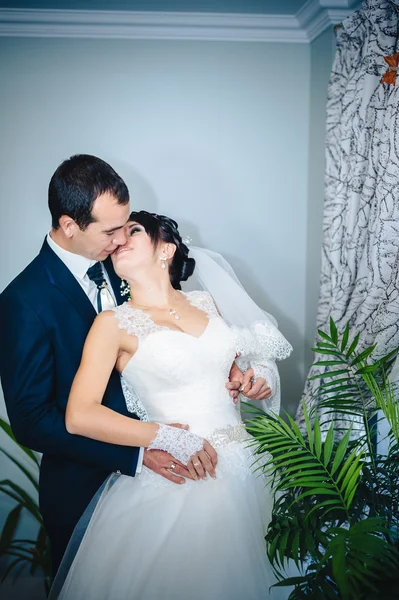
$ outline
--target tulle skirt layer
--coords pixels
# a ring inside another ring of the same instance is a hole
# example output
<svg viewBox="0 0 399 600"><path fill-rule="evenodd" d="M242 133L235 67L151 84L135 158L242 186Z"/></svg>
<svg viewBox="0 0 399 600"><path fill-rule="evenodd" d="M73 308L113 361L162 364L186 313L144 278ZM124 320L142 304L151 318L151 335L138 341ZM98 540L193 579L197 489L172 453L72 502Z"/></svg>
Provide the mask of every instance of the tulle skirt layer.
<svg viewBox="0 0 399 600"><path fill-rule="evenodd" d="M242 443L236 443L218 449L219 460L216 479L209 478L201 481L188 481L183 485L173 484L145 468L140 475L134 478L121 475L111 475L77 527L56 580L50 600L209 600L249 600L282 599L287 597L287 593L280 589L268 590L276 582L266 555L264 538L272 507L272 497L264 479L253 474L253 455Z"/></svg>

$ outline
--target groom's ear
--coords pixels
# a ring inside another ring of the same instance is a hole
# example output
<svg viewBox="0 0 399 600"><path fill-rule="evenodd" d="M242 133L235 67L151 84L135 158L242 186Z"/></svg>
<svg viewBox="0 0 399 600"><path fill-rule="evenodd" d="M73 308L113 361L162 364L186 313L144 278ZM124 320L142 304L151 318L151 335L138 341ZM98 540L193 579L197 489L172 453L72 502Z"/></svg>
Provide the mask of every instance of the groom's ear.
<svg viewBox="0 0 399 600"><path fill-rule="evenodd" d="M70 217L66 215L62 215L59 220L59 225L62 230L67 238L70 239L72 238L76 230L77 226L76 222Z"/></svg>

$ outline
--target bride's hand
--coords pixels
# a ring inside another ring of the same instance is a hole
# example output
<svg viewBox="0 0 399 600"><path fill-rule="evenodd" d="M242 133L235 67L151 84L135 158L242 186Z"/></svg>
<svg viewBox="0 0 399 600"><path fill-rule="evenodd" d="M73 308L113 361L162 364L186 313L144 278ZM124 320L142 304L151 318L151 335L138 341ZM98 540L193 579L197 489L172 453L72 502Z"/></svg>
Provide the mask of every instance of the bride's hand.
<svg viewBox="0 0 399 600"><path fill-rule="evenodd" d="M216 478L216 473L215 469L217 462L217 454L215 450L207 440L204 440L204 445L203 449L193 455L187 464L187 468L189 471L191 476L195 479L201 478L202 479L206 478L206 472L214 478Z"/></svg>
<svg viewBox="0 0 399 600"><path fill-rule="evenodd" d="M215 467L217 463L217 453L207 440L196 434L190 432L179 427L175 427L160 423L150 423L151 428L157 427L156 434L147 447L148 450L162 450L168 452L180 462L186 465L191 475L196 479L206 477L206 472L215 478Z"/></svg>

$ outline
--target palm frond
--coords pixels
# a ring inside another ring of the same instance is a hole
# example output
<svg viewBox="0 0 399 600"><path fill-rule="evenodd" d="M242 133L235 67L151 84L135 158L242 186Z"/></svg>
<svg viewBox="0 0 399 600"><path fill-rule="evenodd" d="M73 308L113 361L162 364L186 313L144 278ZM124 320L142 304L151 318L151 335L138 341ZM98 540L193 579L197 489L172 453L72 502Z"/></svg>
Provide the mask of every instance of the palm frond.
<svg viewBox="0 0 399 600"><path fill-rule="evenodd" d="M42 519L40 511L37 502L20 486L8 479L0 480L0 492L4 493L15 500L27 509L35 518L41 525Z"/></svg>
<svg viewBox="0 0 399 600"><path fill-rule="evenodd" d="M0 483L0 492L12 499L16 504L6 518L0 537L0 556L8 556L13 558L2 576L2 582L12 573L16 579L23 568L29 568L31 574L39 570L43 573L45 589L49 592L52 577L51 560L49 541L45 532L37 500L24 490L24 488L9 479L3 479ZM27 456L31 466L27 466L1 447L0 452L17 466L37 493L38 489L39 461L34 452L29 449L18 444L9 424L0 418L0 427L9 438L15 443L16 447ZM15 535L22 512L26 511L32 515L39 525L39 532L36 540L17 539Z"/></svg>
<svg viewBox="0 0 399 600"><path fill-rule="evenodd" d="M9 453L2 448L0 446L0 451L20 469L28 479L33 486L38 491L39 487L38 480L38 473L35 474L35 475L30 472L22 463L22 462L18 460Z"/></svg>
<svg viewBox="0 0 399 600"><path fill-rule="evenodd" d="M268 555L279 580L278 586L294 585L289 599L382 600L399 597L397 590L399 582L399 465L399 408L396 389L389 383L388 374L398 354L398 348L377 360L373 359L376 346L362 347L359 333L353 335L347 323L341 336L335 323L331 318L329 332L319 331L320 339L313 350L319 357L314 364L315 372L311 379L318 382L313 398L314 406L309 413L304 405L304 431L300 430L290 416L264 415L256 412L247 426L253 437L251 445L258 460L257 469L270 478L276 495L271 519L266 537ZM374 440L380 418L377 413L380 409L390 425L390 444L387 456L377 455ZM286 566L290 559L303 571L297 578L286 577Z"/></svg>
<svg viewBox="0 0 399 600"><path fill-rule="evenodd" d="M360 472L362 468L362 453L353 452L346 457L346 450L349 442L350 430L339 443L333 460L331 460L334 441L334 429L332 423L323 442L319 420L316 415L313 429L311 428L309 416L304 404L304 412L308 438L304 437L291 417L287 414L288 424L280 416L265 415L254 419L247 424L247 428L254 438L251 444L255 448L255 452L270 455L262 467L267 472L268 467L278 470L278 477L275 483L275 492L282 492L292 489L301 490L294 502L300 502L303 498L311 497L313 501L312 511L322 508L328 512L337 512L342 511L347 515L356 490Z"/></svg>
<svg viewBox="0 0 399 600"><path fill-rule="evenodd" d="M348 529L333 527L326 531L326 536L331 536L331 540L326 549L325 554L321 560L318 569L321 569L326 562L331 559L333 574L343 600L351 600L359 595L359 583L363 590L368 589L372 593L376 594L378 590L377 584L379 580L385 580L388 573L392 571L396 572L399 566L399 552L388 543L383 534L388 533L383 518L368 518L357 523Z"/></svg>
<svg viewBox="0 0 399 600"><path fill-rule="evenodd" d="M7 435L11 440L13 440L18 447L39 467L39 461L34 452L28 448L19 444L16 439L12 431L10 424L0 417L0 427Z"/></svg>

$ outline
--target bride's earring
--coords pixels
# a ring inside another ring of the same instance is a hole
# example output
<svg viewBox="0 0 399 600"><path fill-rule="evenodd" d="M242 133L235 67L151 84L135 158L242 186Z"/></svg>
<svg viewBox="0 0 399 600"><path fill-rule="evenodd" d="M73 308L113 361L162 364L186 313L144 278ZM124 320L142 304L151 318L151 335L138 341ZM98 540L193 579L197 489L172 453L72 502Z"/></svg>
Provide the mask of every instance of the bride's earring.
<svg viewBox="0 0 399 600"><path fill-rule="evenodd" d="M120 294L121 296L125 296L128 295L130 299L131 297L131 292L130 287L127 281L123 279L121 280L120 289Z"/></svg>
<svg viewBox="0 0 399 600"><path fill-rule="evenodd" d="M166 269L167 265L166 263L167 259L167 258L164 254L160 257L161 263L161 267L162 269Z"/></svg>

